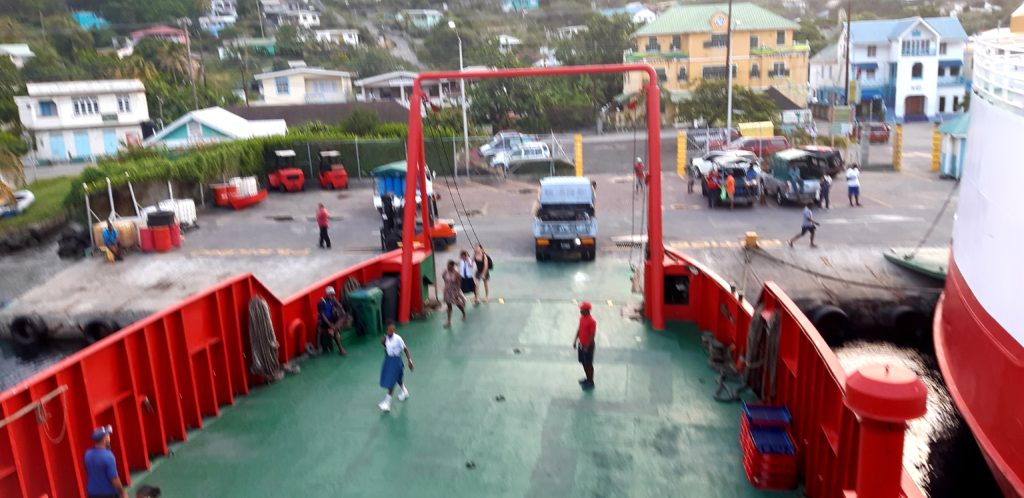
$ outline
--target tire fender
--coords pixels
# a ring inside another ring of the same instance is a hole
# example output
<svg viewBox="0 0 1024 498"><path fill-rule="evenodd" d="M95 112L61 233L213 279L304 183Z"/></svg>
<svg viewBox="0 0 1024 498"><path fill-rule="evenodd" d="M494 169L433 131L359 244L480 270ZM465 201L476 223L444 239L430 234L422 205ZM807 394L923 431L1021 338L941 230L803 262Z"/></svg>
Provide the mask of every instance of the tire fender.
<svg viewBox="0 0 1024 498"><path fill-rule="evenodd" d="M840 340L845 336L849 321L849 317L841 308L830 305L822 305L815 309L811 314L811 320L817 330L826 341L831 343L835 341Z"/></svg>
<svg viewBox="0 0 1024 498"><path fill-rule="evenodd" d="M49 329L43 320L37 316L18 316L12 322L10 326L11 337L14 342L20 345L34 347L38 346L48 338L49 334Z"/></svg>
<svg viewBox="0 0 1024 498"><path fill-rule="evenodd" d="M81 329L87 343L91 345L105 338L121 329L121 327L116 321L112 320L97 319L87 322Z"/></svg>

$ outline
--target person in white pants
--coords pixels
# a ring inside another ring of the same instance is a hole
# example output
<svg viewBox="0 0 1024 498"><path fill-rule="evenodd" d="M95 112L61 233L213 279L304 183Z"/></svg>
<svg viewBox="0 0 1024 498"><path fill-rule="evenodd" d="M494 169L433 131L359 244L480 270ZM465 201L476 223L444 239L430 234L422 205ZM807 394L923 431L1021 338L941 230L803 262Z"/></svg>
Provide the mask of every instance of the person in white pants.
<svg viewBox="0 0 1024 498"><path fill-rule="evenodd" d="M380 341L386 352L382 367L380 377L380 386L387 391L385 398L378 406L384 412L390 412L393 392L396 385L401 389L397 397L399 401L405 401L409 396L409 392L403 381L404 373L404 365L402 361L402 356L404 352L410 372L414 367L409 350L401 336L395 333L396 328L393 322L387 324L386 336Z"/></svg>

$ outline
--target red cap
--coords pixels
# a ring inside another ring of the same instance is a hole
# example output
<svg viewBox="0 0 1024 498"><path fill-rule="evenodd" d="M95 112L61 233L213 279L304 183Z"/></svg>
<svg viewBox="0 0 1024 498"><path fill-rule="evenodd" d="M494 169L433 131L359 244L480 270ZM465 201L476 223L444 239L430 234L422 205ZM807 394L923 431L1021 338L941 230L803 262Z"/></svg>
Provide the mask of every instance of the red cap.
<svg viewBox="0 0 1024 498"><path fill-rule="evenodd" d="M585 301L580 304L579 308L582 310L591 310L592 306L590 302L586 301Z"/></svg>

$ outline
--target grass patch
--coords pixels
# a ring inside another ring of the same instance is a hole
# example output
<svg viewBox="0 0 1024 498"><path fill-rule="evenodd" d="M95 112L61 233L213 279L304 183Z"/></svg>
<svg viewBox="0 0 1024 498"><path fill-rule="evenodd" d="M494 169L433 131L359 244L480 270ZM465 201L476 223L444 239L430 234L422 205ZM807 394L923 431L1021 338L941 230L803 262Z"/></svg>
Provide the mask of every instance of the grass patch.
<svg viewBox="0 0 1024 498"><path fill-rule="evenodd" d="M71 190L73 177L59 177L50 179L40 180L33 183L24 188L31 191L35 196L35 202L25 211L17 216L0 219L0 234L4 234L57 216L64 211L64 199Z"/></svg>

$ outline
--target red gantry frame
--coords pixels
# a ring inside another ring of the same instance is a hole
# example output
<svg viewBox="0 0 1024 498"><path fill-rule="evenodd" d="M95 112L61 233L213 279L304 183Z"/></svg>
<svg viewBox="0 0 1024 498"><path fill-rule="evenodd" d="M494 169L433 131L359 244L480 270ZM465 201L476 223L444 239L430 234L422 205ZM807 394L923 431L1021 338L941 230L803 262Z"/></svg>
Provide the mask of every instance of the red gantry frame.
<svg viewBox="0 0 1024 498"><path fill-rule="evenodd" d="M420 186L421 199L427 199L422 107L419 105L424 96L421 86L424 81L493 79L603 74L622 74L630 72L646 72L647 137L650 179L649 183L648 212L649 227L648 242L649 249L645 282L645 313L656 330L664 330L664 247L662 242L661 181L660 93L654 68L646 64L613 64L609 65L571 66L562 67L431 72L420 73L413 85L409 117L407 151L408 160L405 199L414 199L416 184ZM415 203L407 202L404 207L402 247L411 248L415 242ZM413 268L412 251L404 251L401 269L401 285L403 289L412 288ZM400 299L399 322L409 322L412 304L410 293L403 292ZM423 234L419 243L430 240L428 202L421 202Z"/></svg>

